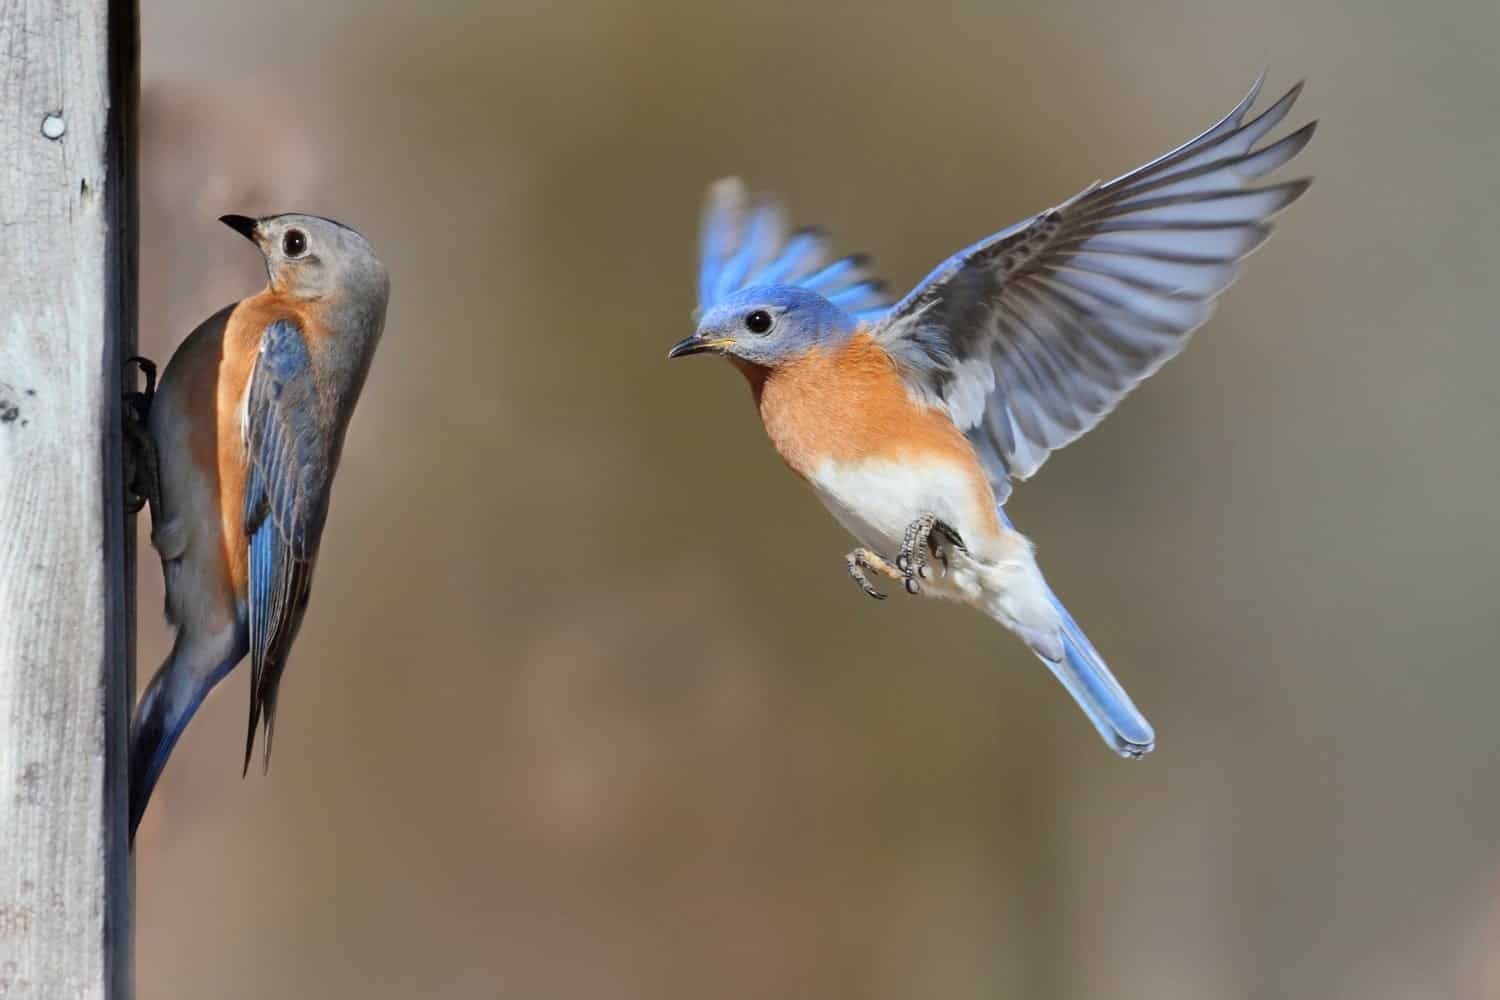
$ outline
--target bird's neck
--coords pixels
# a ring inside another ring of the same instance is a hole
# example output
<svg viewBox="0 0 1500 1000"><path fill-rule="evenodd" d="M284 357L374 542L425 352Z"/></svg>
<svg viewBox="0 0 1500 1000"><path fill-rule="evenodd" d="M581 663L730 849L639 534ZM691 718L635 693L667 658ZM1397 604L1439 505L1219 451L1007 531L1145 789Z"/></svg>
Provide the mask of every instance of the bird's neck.
<svg viewBox="0 0 1500 1000"><path fill-rule="evenodd" d="M767 367L737 357L731 356L729 359L745 378L751 390L756 406L760 406L766 382L771 373Z"/></svg>

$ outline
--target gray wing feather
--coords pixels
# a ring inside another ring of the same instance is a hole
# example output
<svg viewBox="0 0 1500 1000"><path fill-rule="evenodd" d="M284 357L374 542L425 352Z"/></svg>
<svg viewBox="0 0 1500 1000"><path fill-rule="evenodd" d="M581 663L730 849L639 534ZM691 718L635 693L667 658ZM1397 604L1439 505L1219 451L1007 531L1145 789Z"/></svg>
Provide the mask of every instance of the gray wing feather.
<svg viewBox="0 0 1500 1000"><path fill-rule="evenodd" d="M1008 480L1029 478L1050 454L1090 430L1137 385L1182 349L1191 333L1209 318L1216 299L1237 277L1242 260L1271 234L1270 220L1303 193L1311 181L1299 180L1259 187L1246 186L1292 159L1310 141L1316 122L1258 150L1253 147L1283 120L1300 92L1301 83L1248 123L1243 119L1260 91L1259 79L1244 100L1214 126L1162 157L979 242L947 259L885 315L875 334L897 359L914 394L947 409L984 458L1001 500L1009 493Z"/></svg>

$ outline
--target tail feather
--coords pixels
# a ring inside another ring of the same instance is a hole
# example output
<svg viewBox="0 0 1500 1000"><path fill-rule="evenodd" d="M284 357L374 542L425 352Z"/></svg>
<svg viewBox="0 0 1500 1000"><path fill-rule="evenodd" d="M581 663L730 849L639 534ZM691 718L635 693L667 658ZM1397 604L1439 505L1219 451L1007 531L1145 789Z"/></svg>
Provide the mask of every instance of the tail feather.
<svg viewBox="0 0 1500 1000"><path fill-rule="evenodd" d="M1038 656L1068 692L1093 724L1106 743L1122 757L1141 758L1154 749L1155 739L1152 726L1134 704L1064 605L1044 581L1047 597L1060 618L1063 653L1061 659L1052 659L1038 652ZM1008 529L1013 527L1002 507L1000 520Z"/></svg>
<svg viewBox="0 0 1500 1000"><path fill-rule="evenodd" d="M1065 607L1049 589L1049 596L1062 621L1064 656L1061 661L1043 660L1088 717L1107 744L1123 757L1139 758L1151 752L1155 743L1154 730L1113 675Z"/></svg>
<svg viewBox="0 0 1500 1000"><path fill-rule="evenodd" d="M130 768L130 836L132 841L154 788L177 741L208 693L244 655L244 637L232 637L230 641L193 642L185 632L179 632L171 653L153 678L137 705L131 729Z"/></svg>

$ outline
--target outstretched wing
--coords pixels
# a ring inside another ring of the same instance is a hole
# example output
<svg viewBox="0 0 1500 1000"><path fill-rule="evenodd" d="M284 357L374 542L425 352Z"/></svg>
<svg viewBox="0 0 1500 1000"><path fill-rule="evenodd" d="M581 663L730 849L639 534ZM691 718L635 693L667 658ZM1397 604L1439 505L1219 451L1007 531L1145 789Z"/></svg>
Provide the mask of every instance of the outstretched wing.
<svg viewBox="0 0 1500 1000"><path fill-rule="evenodd" d="M891 301L882 282L870 277L867 257L858 254L830 261L826 235L813 227L787 232L783 212L777 202L761 196L751 200L739 178L721 180L710 188L702 219L698 292L699 314L742 288L794 284L817 292L860 320L881 317Z"/></svg>
<svg viewBox="0 0 1500 1000"><path fill-rule="evenodd" d="M243 525L249 542L249 614L252 669L251 698L245 762L248 767L258 723L265 715L264 766L269 762L278 685L306 607L316 555L327 512L333 443L320 421L321 406L308 349L301 330L289 320L277 320L265 329L248 391L244 427L248 461Z"/></svg>
<svg viewBox="0 0 1500 1000"><path fill-rule="evenodd" d="M1260 90L1261 79L1231 113L1187 144L1113 181L1088 188L1062 204L975 244L946 260L891 310L874 334L900 362L912 392L946 409L975 444L1003 501L1011 479L1026 480L1052 453L1087 432L1140 382L1183 348L1190 334L1210 316L1216 298L1236 279L1241 261L1270 235L1270 219L1302 194L1311 181L1297 180L1258 188L1247 185L1292 159L1311 139L1316 122L1260 149L1252 148L1284 118L1301 90L1301 83L1252 121L1243 121Z"/></svg>

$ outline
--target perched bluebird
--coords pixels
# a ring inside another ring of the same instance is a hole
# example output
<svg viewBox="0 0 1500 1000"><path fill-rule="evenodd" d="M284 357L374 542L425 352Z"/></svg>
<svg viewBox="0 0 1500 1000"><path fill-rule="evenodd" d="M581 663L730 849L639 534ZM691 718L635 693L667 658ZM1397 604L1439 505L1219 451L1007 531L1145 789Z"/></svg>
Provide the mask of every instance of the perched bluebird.
<svg viewBox="0 0 1500 1000"><path fill-rule="evenodd" d="M880 598L867 571L901 582L907 591L957 600L981 610L1017 634L1057 677L1115 752L1136 759L1153 750L1155 733L1040 574L1030 541L1015 530L1002 508L1013 480L1029 479L1052 453L1090 430L1136 386L1182 348L1238 274L1240 262L1270 235L1270 219L1306 191L1307 179L1253 188L1251 183L1291 160L1310 141L1316 122L1268 145L1256 145L1285 117L1300 91L1300 84L1257 117L1245 121L1263 80L1258 80L1242 102L1210 129L1164 156L976 243L945 260L901 300L891 303L858 255L827 263L823 234L808 229L787 234L775 203L748 200L737 181L722 181L711 190L702 233L697 331L671 348L669 358L709 352L728 357L747 379L768 436L787 465L804 480L861 546L847 556L848 572L868 596Z"/></svg>
<svg viewBox="0 0 1500 1000"><path fill-rule="evenodd" d="M141 698L132 727L130 769L131 836L176 741L210 689L249 653L252 673L245 767L247 771L258 724L264 718L264 763L269 764L278 686L306 607L344 436L384 326L389 288L386 270L363 235L333 221L308 215L286 214L257 219L228 214L221 221L256 244L267 262L268 288L211 316L182 343L166 368L150 408L149 428L158 470L152 539L164 567L167 618L177 629L172 651Z"/></svg>

